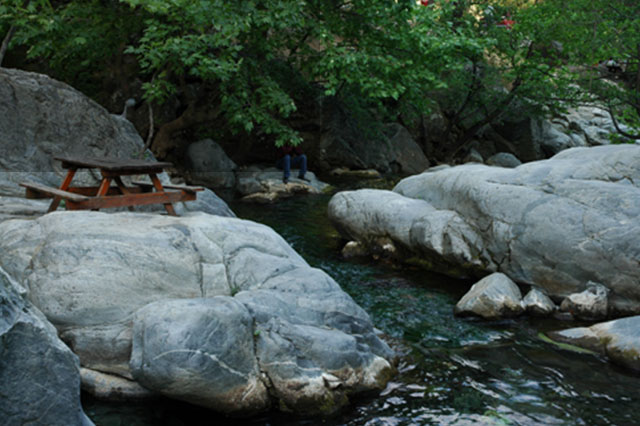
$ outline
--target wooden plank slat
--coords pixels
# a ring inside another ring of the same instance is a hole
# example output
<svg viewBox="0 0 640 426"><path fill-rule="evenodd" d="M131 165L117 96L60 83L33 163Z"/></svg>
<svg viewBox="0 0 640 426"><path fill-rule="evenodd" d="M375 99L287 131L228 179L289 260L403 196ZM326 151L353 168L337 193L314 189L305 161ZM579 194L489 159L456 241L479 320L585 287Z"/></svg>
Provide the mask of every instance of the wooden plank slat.
<svg viewBox="0 0 640 426"><path fill-rule="evenodd" d="M76 201L68 200L67 205L70 210L83 209L95 209L106 208L123 207L161 203L162 204L169 204L175 202L188 201L192 201L196 199L195 194L181 191L173 191L169 192L155 192L108 196L89 198L85 197L86 199L82 201Z"/></svg>
<svg viewBox="0 0 640 426"><path fill-rule="evenodd" d="M62 156L57 156L53 158L62 162L62 168L98 168L105 172L110 172L122 175L136 174L159 173L165 168L174 166L169 162L152 162L144 160L134 159L128 159L108 157L84 157Z"/></svg>
<svg viewBox="0 0 640 426"><path fill-rule="evenodd" d="M188 192L192 192L203 191L205 187L201 187L182 185L175 185L171 184L169 185L163 184L163 189L169 189L182 190ZM151 188L154 186L153 183L136 181L133 181L132 184L137 185L141 187L146 187Z"/></svg>
<svg viewBox="0 0 640 426"><path fill-rule="evenodd" d="M99 187L97 186L90 186L88 187L69 187L66 191L78 194L88 196L94 196L97 194ZM128 192L133 193L140 193L145 192L145 188L140 187L136 186L127 187ZM121 195L122 193L118 187L109 187L106 195Z"/></svg>
<svg viewBox="0 0 640 426"><path fill-rule="evenodd" d="M24 182L19 184L27 189L27 198L51 198L58 197L72 201L77 202L82 202L90 199L90 197L51 187L35 183L29 182ZM36 195L36 192L40 194L34 197L29 197Z"/></svg>

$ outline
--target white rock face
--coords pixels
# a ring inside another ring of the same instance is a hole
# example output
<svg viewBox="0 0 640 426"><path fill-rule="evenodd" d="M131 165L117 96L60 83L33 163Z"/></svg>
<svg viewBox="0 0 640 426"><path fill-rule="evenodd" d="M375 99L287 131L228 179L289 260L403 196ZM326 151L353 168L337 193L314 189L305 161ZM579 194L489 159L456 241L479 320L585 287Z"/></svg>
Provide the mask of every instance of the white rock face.
<svg viewBox="0 0 640 426"><path fill-rule="evenodd" d="M617 314L640 312L640 175L640 145L610 145L590 148L575 148L564 151L548 160L527 163L512 169L473 164L441 168L404 179L392 191L366 190L341 192L332 197L328 214L336 226L348 239L366 243L382 236L389 237L406 249L422 257L443 272L456 276L473 276L476 271L503 272L515 281L543 288L550 296L562 298L585 289L587 281L600 282L610 290L609 304Z"/></svg>
<svg viewBox="0 0 640 426"><path fill-rule="evenodd" d="M524 312L524 308L522 304L522 295L517 285L505 275L501 273L494 273L484 278L472 286L471 288L455 306L454 311L455 315L475 315L487 319L496 319L517 316Z"/></svg>
<svg viewBox="0 0 640 426"><path fill-rule="evenodd" d="M244 220L198 213L175 217L152 214L75 211L50 213L34 220L10 220L0 223L0 266L57 328L64 341L74 350L83 367L133 380L153 392L226 412L251 412L267 409L273 400L288 410L304 412L332 412L347 403L350 394L384 387L391 374L392 350L375 335L369 316L324 272L310 267L280 236L266 226ZM98 389L105 394L111 393L101 385Z"/></svg>

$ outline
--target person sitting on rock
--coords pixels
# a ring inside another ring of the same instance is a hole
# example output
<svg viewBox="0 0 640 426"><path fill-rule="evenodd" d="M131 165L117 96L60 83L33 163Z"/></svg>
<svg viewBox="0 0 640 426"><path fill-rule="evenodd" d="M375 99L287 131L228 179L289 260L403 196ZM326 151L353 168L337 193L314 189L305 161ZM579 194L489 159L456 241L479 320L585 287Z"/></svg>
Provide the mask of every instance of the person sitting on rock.
<svg viewBox="0 0 640 426"><path fill-rule="evenodd" d="M606 66L608 71L613 74L617 73L618 72L622 72L622 68L621 67L618 63L617 61L610 57L606 62Z"/></svg>
<svg viewBox="0 0 640 426"><path fill-rule="evenodd" d="M305 177L307 170L307 158L300 147L286 144L279 148L279 158L276 164L278 168L283 170L283 183L286 184L289 182L291 167L299 168L298 178L307 182L311 181Z"/></svg>

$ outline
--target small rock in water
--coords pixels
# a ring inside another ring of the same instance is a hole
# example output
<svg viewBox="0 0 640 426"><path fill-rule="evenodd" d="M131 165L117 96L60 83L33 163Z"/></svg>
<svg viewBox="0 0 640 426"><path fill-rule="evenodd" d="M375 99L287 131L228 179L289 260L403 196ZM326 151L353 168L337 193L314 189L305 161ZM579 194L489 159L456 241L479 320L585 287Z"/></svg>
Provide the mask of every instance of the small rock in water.
<svg viewBox="0 0 640 426"><path fill-rule="evenodd" d="M476 315L488 319L497 319L507 317L513 317L523 313L524 309L522 303L522 298L521 293L517 285L503 273L493 273L474 284L471 288L455 306L454 311L455 315Z"/></svg>
<svg viewBox="0 0 640 426"><path fill-rule="evenodd" d="M523 299L523 306L528 313L538 316L548 316L554 313L557 308L551 299L544 293L536 288L532 288Z"/></svg>
<svg viewBox="0 0 640 426"><path fill-rule="evenodd" d="M586 290L580 293L575 293L568 296L561 303L560 309L565 312L569 312L578 319L587 320L597 320L606 319L608 312L608 290L604 285L588 281Z"/></svg>
<svg viewBox="0 0 640 426"><path fill-rule="evenodd" d="M352 258L363 257L368 255L368 252L365 246L360 243L356 241L350 241L342 248L342 256L347 259Z"/></svg>

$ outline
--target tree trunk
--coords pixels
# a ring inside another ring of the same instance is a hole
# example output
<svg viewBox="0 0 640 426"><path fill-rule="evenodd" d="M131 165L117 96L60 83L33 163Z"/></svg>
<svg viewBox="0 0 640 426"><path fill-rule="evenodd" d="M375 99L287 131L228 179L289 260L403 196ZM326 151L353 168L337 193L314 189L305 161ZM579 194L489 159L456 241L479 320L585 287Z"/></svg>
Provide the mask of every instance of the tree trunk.
<svg viewBox="0 0 640 426"><path fill-rule="evenodd" d="M181 116L172 121L162 125L152 143L152 150L156 156L160 159L166 158L168 154L176 148L176 143L172 138L173 134L181 130L184 130L199 124L202 124L213 121L219 116L221 111L219 106L213 108L199 109L191 102Z"/></svg>
<svg viewBox="0 0 640 426"><path fill-rule="evenodd" d="M10 41L14 34L16 30L16 26L11 26L8 31L4 38L1 46L0 47L0 67L2 67L2 63Z"/></svg>
<svg viewBox="0 0 640 426"><path fill-rule="evenodd" d="M504 113L511 104L516 95L518 87L521 85L522 81L518 78L514 83L512 88L508 95L499 104L493 111L486 115L484 119L476 123L464 131L464 132L455 143L453 147L449 152L445 159L447 162L451 162L457 153L469 143L476 134L482 127L495 121Z"/></svg>

